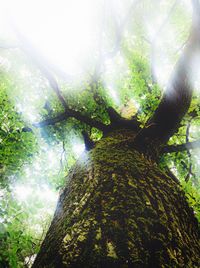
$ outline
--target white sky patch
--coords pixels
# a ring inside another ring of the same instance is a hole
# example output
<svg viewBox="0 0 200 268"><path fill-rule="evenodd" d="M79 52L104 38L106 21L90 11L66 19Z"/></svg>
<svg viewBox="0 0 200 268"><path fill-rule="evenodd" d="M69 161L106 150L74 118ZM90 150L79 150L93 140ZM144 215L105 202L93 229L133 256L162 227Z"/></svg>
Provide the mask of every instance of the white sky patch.
<svg viewBox="0 0 200 268"><path fill-rule="evenodd" d="M4 197L5 191L4 189L0 189L0 199Z"/></svg>
<svg viewBox="0 0 200 268"><path fill-rule="evenodd" d="M28 105L24 102L25 103L16 103L16 108L18 111L18 112L22 113L23 118L30 123L34 123L40 120L40 117L37 109L32 106L26 106Z"/></svg>
<svg viewBox="0 0 200 268"><path fill-rule="evenodd" d="M40 79L32 73L31 72L29 68L25 66L24 66L18 70L16 78L16 93L15 91L9 92L10 94L9 96L11 100L15 102L15 106L18 112L21 113L24 120L29 123L33 123L38 122L42 120L40 114L41 109L44 108L45 103L52 91L49 88L45 79Z"/></svg>
<svg viewBox="0 0 200 268"><path fill-rule="evenodd" d="M21 70L19 72L22 78L26 78L25 79L32 76L32 73L26 68L25 67L21 68Z"/></svg>
<svg viewBox="0 0 200 268"><path fill-rule="evenodd" d="M61 143L57 144L52 144L52 146L51 146L47 144L41 138L40 143L40 150L38 154L36 154L31 164L27 165L24 166L24 176L23 180L29 181L29 183L32 179L32 181L45 182L49 173L53 176L57 176L60 170L60 161L63 150L62 144Z"/></svg>
<svg viewBox="0 0 200 268"><path fill-rule="evenodd" d="M170 75L173 69L173 64L169 62L169 60L167 56L163 54L163 55L156 60L155 64L155 68L156 78L160 86L161 85L162 87L166 86L167 82L169 81Z"/></svg>
<svg viewBox="0 0 200 268"><path fill-rule="evenodd" d="M174 32L173 31L172 27L168 27L165 31L165 35L159 34L154 43L154 50L153 55L149 55L153 58L151 58L153 67L155 72L156 78L158 82L162 87L166 86L167 82L169 81L170 75L173 69L173 67L175 63L170 57L171 56L170 51L166 50L167 45L166 44L166 39L172 41L170 42L174 44L175 42L173 41L175 37L174 36L170 31Z"/></svg>
<svg viewBox="0 0 200 268"><path fill-rule="evenodd" d="M125 14L127 14L129 6L129 4L127 4L127 1L115 0L109 0L111 1L107 1L106 3L108 7L108 9L111 13L115 14L115 15L119 22L120 21L123 19L124 19Z"/></svg>
<svg viewBox="0 0 200 268"><path fill-rule="evenodd" d="M85 148L85 147L84 143L80 143L80 141L78 141L74 140L72 146L73 153L74 153L76 157L78 157L84 152Z"/></svg>
<svg viewBox="0 0 200 268"><path fill-rule="evenodd" d="M25 260L26 267L27 266L31 268L31 266L32 266L37 255L35 253L34 255L26 257Z"/></svg>
<svg viewBox="0 0 200 268"><path fill-rule="evenodd" d="M50 188L47 184L44 184L40 186L40 188L37 193L38 193L39 197L45 201L50 202L56 202L58 197L58 193L57 193Z"/></svg>
<svg viewBox="0 0 200 268"><path fill-rule="evenodd" d="M51 189L48 184L36 185L38 184L31 184L25 183L27 184L22 184L18 183L20 184L15 184L12 186L13 192L14 197L21 203L25 203L27 204L31 201L29 200L37 199L38 202L39 200L44 207L47 201L50 204L55 204L57 200L58 196L58 193Z"/></svg>
<svg viewBox="0 0 200 268"><path fill-rule="evenodd" d="M114 58L108 59L106 60L105 65L105 69L106 73L111 74L115 74L116 76L120 74L126 74L129 69L128 68L127 64L126 64L123 56L119 51L116 56Z"/></svg>
<svg viewBox="0 0 200 268"><path fill-rule="evenodd" d="M192 73L190 78L193 84L193 86L198 95L200 95L200 53L199 53L195 55L194 58L193 62L193 66L190 68Z"/></svg>
<svg viewBox="0 0 200 268"><path fill-rule="evenodd" d="M178 171L176 167L177 166L175 166L173 161L170 161L168 164L169 167L173 174L177 177L179 176Z"/></svg>
<svg viewBox="0 0 200 268"><path fill-rule="evenodd" d="M57 164L58 160L57 162L58 152L54 151L56 150L50 149L47 151L48 164L52 167L55 167L58 163Z"/></svg>
<svg viewBox="0 0 200 268"><path fill-rule="evenodd" d="M29 185L21 184L17 184L19 185L14 185L13 188L13 192L18 201L24 202L27 201L30 197L33 191L32 187Z"/></svg>
<svg viewBox="0 0 200 268"><path fill-rule="evenodd" d="M160 31L158 35L158 31L159 31L161 26L165 20L166 18L166 13L158 12L157 11L156 15L154 14L155 12L154 10L153 13L152 13L147 10L146 12L147 12L144 17L144 21L146 28L147 38L151 43L156 38L158 42ZM162 5L162 3L159 4Z"/></svg>
<svg viewBox="0 0 200 268"><path fill-rule="evenodd" d="M12 186L12 195L14 199L22 206L22 211L27 211L30 215L25 222L27 229L33 232L33 236L42 236L48 225L49 224L55 210L56 204L58 199L59 193L52 189L49 184L32 183L31 181L23 184L19 182L13 185Z"/></svg>
<svg viewBox="0 0 200 268"><path fill-rule="evenodd" d="M197 158L196 156L196 161L199 166L200 164L200 153Z"/></svg>
<svg viewBox="0 0 200 268"><path fill-rule="evenodd" d="M50 63L61 71L74 76L86 73L90 67L96 54L90 51L97 51L98 38L101 14L103 5L103 0L87 0L83 1L79 0L41 0L18 0L0 0L1 7L0 14L0 38L7 41L7 32L9 31L11 40L15 40L15 35L9 22L11 20L17 27L23 35L27 37L30 41ZM19 112L21 112L25 121L29 123L34 123L40 121L39 110L48 97L48 93L44 93L41 84L44 86L44 80L39 84L32 74L25 66L18 70L17 80L19 95L16 99L16 106ZM9 64L6 59L0 57L0 65L9 68ZM11 44L15 44L15 41L11 41ZM14 94L12 94L11 98L14 98Z"/></svg>
<svg viewBox="0 0 200 268"><path fill-rule="evenodd" d="M115 103L118 105L120 104L120 100L118 95L115 89L111 86L107 86L109 94Z"/></svg>
<svg viewBox="0 0 200 268"><path fill-rule="evenodd" d="M105 67L104 84L108 92L108 95L111 97L115 104L120 105L121 103L120 97L118 93L118 89L119 91L122 87L123 80L130 76L130 71L124 59L123 54L122 56L120 52L112 59L108 59L105 63Z"/></svg>
<svg viewBox="0 0 200 268"><path fill-rule="evenodd" d="M10 17L20 30L41 52L45 56L52 62L68 73L73 74L80 73L83 63L94 45L95 35L95 31L97 26L100 9L99 6L102 1L100 0L96 1L90 0L80 1L82 0L59 0L55 1L43 0L18 0L20 1L12 0L8 0L6 5Z"/></svg>
<svg viewBox="0 0 200 268"><path fill-rule="evenodd" d="M4 57L0 56L0 65L1 69L3 67L7 72L10 68L10 64L11 65L8 59Z"/></svg>
<svg viewBox="0 0 200 268"><path fill-rule="evenodd" d="M8 16L9 12L7 8L8 6L8 1L2 0L0 0L0 7L1 5L0 14L0 36L3 36L6 40L7 36L9 38L11 34L11 28L9 24L8 23Z"/></svg>
<svg viewBox="0 0 200 268"><path fill-rule="evenodd" d="M39 200L44 207L46 202L51 202L54 208L58 195L58 191L53 190L56 186L51 186L51 182L55 183L53 178L59 175L61 169L61 165L60 161L61 155L63 149L61 144L54 144L50 149L49 145L41 141L41 149L39 153L33 158L32 163L24 165L23 171L19 182L15 178L11 186L13 194L17 201L20 203L26 204L28 207L29 203L33 204Z"/></svg>
<svg viewBox="0 0 200 268"><path fill-rule="evenodd" d="M199 131L199 127L194 125L193 124L190 128L190 132L191 134L195 134Z"/></svg>
<svg viewBox="0 0 200 268"><path fill-rule="evenodd" d="M190 13L192 12L192 6L191 1L185 0L180 1L182 2L182 3L185 7L189 14Z"/></svg>
<svg viewBox="0 0 200 268"><path fill-rule="evenodd" d="M200 130L199 126L195 125L191 125L190 130L190 138L189 136L190 140L191 141L199 139L200 134ZM200 151L200 150L198 147L197 149Z"/></svg>

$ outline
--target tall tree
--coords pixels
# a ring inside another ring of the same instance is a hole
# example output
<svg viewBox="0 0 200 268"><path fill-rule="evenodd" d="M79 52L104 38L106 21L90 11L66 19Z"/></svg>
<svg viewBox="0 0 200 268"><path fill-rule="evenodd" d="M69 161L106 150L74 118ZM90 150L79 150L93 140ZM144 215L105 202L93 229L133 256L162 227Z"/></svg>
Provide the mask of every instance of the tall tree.
<svg viewBox="0 0 200 268"><path fill-rule="evenodd" d="M107 109L111 123L107 125L84 116L78 112L70 109L62 96L57 84L50 73L38 61L37 63L48 79L66 111L54 118L41 122L38 126L53 124L69 117L73 117L93 127L97 128L103 132L103 137L96 143L91 142L88 136L84 134L86 146L90 151L83 155L68 175L68 183L60 196L54 217L33 267L169 267L200 267L200 245L198 225L193 213L189 206L177 180L169 173L162 172L158 165L158 160L164 151L170 150L166 145L171 136L177 131L184 116L188 110L191 102L193 87L190 80L191 71L194 60L200 48L200 6L198 0L193 0L193 19L190 34L182 54L175 67L168 86L163 95L158 106L143 128L140 128L139 123L136 118L128 120L124 119L112 108ZM183 145L175 148L181 150L187 147ZM25 49L30 46L26 42Z"/></svg>
<svg viewBox="0 0 200 268"><path fill-rule="evenodd" d="M127 14L120 22L115 15L113 26L116 40L112 50L104 54L103 40L105 33L105 20L102 26L96 65L84 92L90 101L91 109L87 109L81 102L75 103L63 93L63 89L59 84L58 77L68 81L72 78L47 61L24 34L17 27L13 25L19 43L19 47L48 82L60 104L59 109L52 109L49 99L44 105L45 119L28 127L23 126L22 132L33 133L35 128L52 132L61 129L65 122L70 122L80 131L84 141L86 150L71 170L66 178L67 182L60 195L55 213L52 221L32 268L63 267L200 267L200 244L198 223L182 189L178 179L172 174L168 167L161 167L160 161L165 153L186 151L189 159L191 157L190 149L200 144L199 140L189 142L190 121L186 129L186 143L169 145L168 142L180 128L192 101L193 85L191 76L197 56L200 51L200 4L198 0L191 0L193 11L191 30L188 38L173 71L168 84L162 96L158 101L151 89L157 89L157 79L154 64L157 38L166 22L165 20L151 42L151 85L143 79L139 86L143 87L158 105L146 119L142 121L139 112L135 115L128 118L123 116L126 107L122 108L120 112L107 102L105 96L101 93L103 86L102 78L106 61L115 57L124 46L125 53L131 53L122 42L135 6L141 1L133 1ZM137 70L140 75L144 69L136 60ZM192 168L190 162L186 182L192 175ZM189 113L192 119L198 112L194 110ZM166 19L168 20L176 5L176 1ZM7 259L2 265L9 265ZM133 105L129 99L127 106ZM96 140L93 134L98 132Z"/></svg>

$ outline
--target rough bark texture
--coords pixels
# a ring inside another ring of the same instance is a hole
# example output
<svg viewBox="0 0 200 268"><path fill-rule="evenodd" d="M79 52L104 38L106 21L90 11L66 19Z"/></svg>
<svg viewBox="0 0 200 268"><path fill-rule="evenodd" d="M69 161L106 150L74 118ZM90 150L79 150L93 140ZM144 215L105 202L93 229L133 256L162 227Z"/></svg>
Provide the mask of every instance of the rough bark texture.
<svg viewBox="0 0 200 268"><path fill-rule="evenodd" d="M160 170L156 163L149 160L130 146L134 137L134 133L126 130L115 132L98 142L93 150L87 155L82 156L69 175L67 185L61 194L52 223L33 267L45 268L80 267L155 267L200 267L200 243L197 223L192 210L188 205L185 196L178 183Z"/></svg>

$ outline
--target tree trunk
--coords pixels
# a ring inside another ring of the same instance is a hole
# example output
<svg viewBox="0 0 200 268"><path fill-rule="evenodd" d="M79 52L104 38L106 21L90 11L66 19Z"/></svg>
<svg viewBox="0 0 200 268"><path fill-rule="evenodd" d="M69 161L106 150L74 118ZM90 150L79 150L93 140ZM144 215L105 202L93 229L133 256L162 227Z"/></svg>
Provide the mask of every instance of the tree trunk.
<svg viewBox="0 0 200 268"><path fill-rule="evenodd" d="M177 182L162 172L156 163L144 157L144 155L131 148L134 133L126 130L120 130L113 133L99 141L93 150L82 156L68 176L68 184L61 194L53 220L33 267L45 268L80 267L110 267L183 267L200 267L200 242L197 221L192 210L188 205L184 194Z"/></svg>

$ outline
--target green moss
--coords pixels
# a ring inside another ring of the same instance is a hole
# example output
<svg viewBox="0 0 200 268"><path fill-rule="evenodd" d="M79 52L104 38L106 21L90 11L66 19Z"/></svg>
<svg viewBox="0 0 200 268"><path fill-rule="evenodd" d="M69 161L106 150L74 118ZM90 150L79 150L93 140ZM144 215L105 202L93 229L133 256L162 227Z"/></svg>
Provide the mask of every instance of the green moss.
<svg viewBox="0 0 200 268"><path fill-rule="evenodd" d="M62 213L57 212L52 226L55 230L58 241L48 238L45 243L52 244L51 254L59 254L65 267L105 267L123 267L193 267L199 264L199 241L197 227L193 222L194 216L188 206L184 196L177 185L159 169L157 165L132 148L130 144L135 134L121 129L120 133L116 132L98 142L93 150L76 164L69 176L69 182L62 195L60 209Z"/></svg>
<svg viewBox="0 0 200 268"><path fill-rule="evenodd" d="M69 234L66 234L66 235L63 240L64 243L66 244L73 239L72 238Z"/></svg>
<svg viewBox="0 0 200 268"><path fill-rule="evenodd" d="M118 258L116 254L115 248L112 242L109 241L108 243L108 240L106 244L107 248L107 256L112 258L117 259Z"/></svg>

